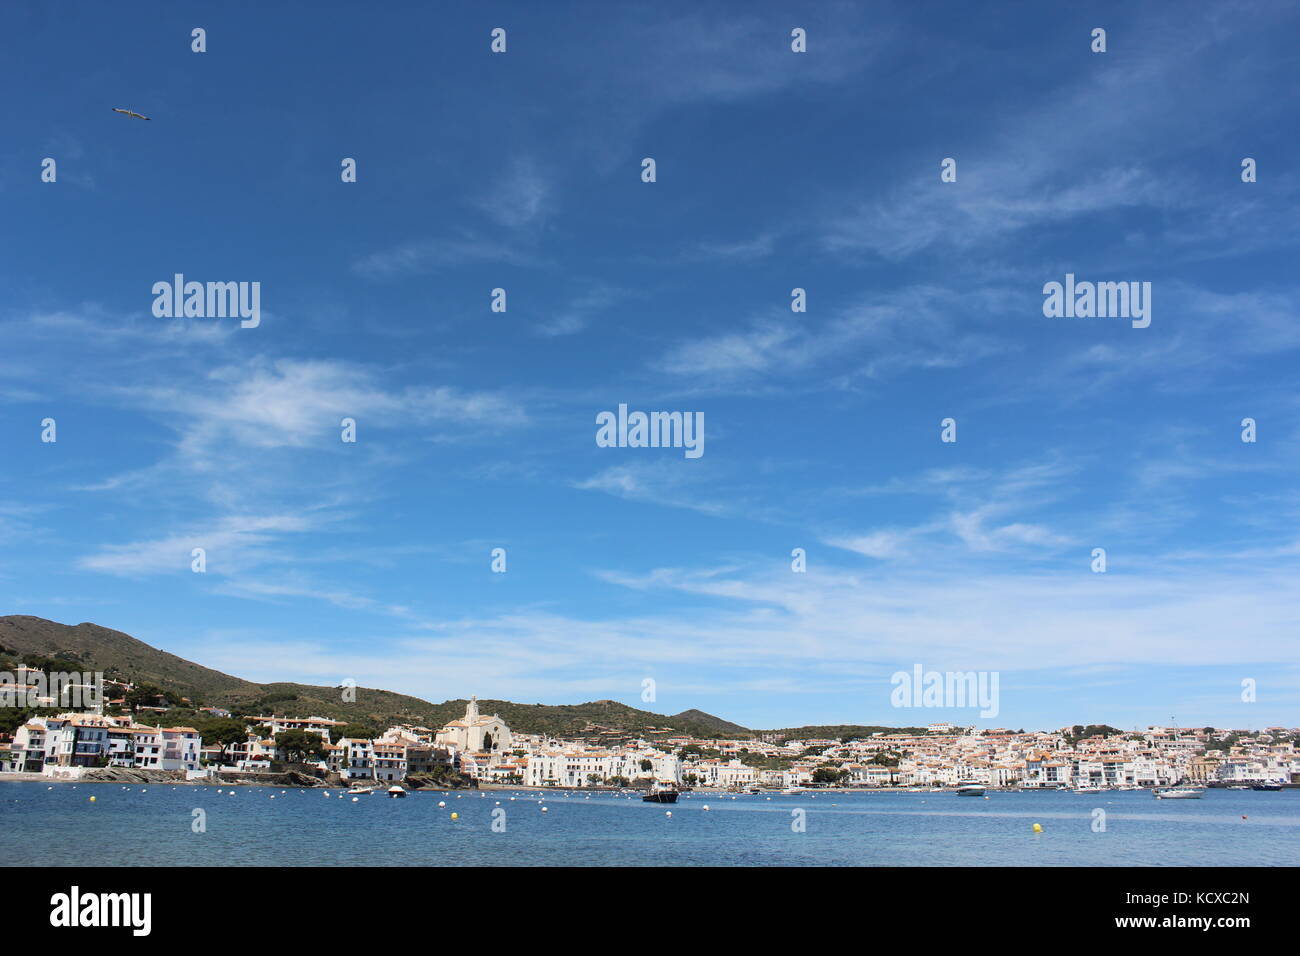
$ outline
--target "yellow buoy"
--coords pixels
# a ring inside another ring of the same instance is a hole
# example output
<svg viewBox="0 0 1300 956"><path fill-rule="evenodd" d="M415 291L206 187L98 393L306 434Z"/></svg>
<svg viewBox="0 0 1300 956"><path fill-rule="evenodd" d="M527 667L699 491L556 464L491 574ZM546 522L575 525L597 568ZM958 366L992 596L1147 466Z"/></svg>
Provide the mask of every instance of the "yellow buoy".
<svg viewBox="0 0 1300 956"><path fill-rule="evenodd" d="M454 812L451 815L451 819L454 820L460 819L458 813Z"/></svg>
<svg viewBox="0 0 1300 956"><path fill-rule="evenodd" d="M89 802L93 803L97 801L95 796L91 796L90 798L89 796Z"/></svg>
<svg viewBox="0 0 1300 956"><path fill-rule="evenodd" d="M1032 828L1034 833L1042 833L1043 831L1042 825L1038 823L1034 823Z"/></svg>

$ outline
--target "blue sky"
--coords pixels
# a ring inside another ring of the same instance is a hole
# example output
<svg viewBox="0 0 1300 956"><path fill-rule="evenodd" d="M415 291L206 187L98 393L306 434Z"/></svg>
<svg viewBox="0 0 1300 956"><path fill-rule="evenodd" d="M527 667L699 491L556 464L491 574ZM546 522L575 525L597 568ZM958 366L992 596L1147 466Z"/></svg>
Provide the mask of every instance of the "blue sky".
<svg viewBox="0 0 1300 956"><path fill-rule="evenodd" d="M1294 723L1299 700L1297 298L1297 11L1289 4L818 4L810 14L782 4L384 4L166 4L6 4L0 78L9 92L0 166L0 611L111 626L201 663L254 679L376 685L436 700L470 695L552 703L610 698L670 714L694 706L750 726L955 721L995 726ZM890 707L891 673L924 668L999 672L1000 715ZM1152 322L1044 317L1042 285L1065 277L1152 282ZM704 412L707 450L596 447L595 416L624 402L633 409ZM151 286L180 272L193 281L260 281L262 321L153 317ZM488 51L493 27L507 29L507 53ZM807 29L808 53L790 52L792 28ZM206 28L208 52L191 53L191 28ZM207 573L191 573L191 548L207 549ZM358 442L340 441L341 418L357 419ZM342 158L357 159L358 182L340 182ZM1107 53L1090 52L1092 28L1107 29ZM957 419L958 441L940 442L942 418ZM790 311L792 288L807 289L807 313ZM491 573L492 548L506 548L507 573ZM1242 158L1258 161L1258 182L1241 182ZM1240 441L1242 418L1257 420L1258 442ZM44 417L57 420L57 443L39 441ZM957 182L939 181L943 158L957 159ZM58 182L41 182L42 158L57 160ZM489 311L495 287L507 289L508 312ZM807 573L791 571L791 549L807 549ZM657 182L641 182L642 158L657 160ZM1107 573L1090 571L1095 547L1107 549ZM1242 680L1258 681L1258 701L1241 702Z"/></svg>

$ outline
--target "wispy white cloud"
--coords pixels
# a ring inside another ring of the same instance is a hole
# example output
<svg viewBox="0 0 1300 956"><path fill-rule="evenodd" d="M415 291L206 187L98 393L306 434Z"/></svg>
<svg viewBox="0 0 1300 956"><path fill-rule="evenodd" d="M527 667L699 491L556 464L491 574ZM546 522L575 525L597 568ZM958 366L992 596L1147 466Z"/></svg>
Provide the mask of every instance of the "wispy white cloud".
<svg viewBox="0 0 1300 956"><path fill-rule="evenodd" d="M534 158L525 156L515 159L506 174L494 184L489 193L479 201L479 206L498 224L514 230L535 224L544 217L551 192L550 185L541 173Z"/></svg>
<svg viewBox="0 0 1300 956"><path fill-rule="evenodd" d="M363 276L376 279L433 272L443 269L480 263L495 263L519 266L536 264L536 257L517 244L466 233L456 237L413 240L367 254L352 264L353 271Z"/></svg>
<svg viewBox="0 0 1300 956"><path fill-rule="evenodd" d="M193 549L201 548L209 555L215 573L229 574L261 562L265 548L285 535L309 531L319 523L309 516L290 514L225 516L206 528L154 539L107 545L78 561L78 566L87 570L125 576L186 572L190 570Z"/></svg>
<svg viewBox="0 0 1300 956"><path fill-rule="evenodd" d="M698 468L699 462L661 461L613 466L577 483L576 487L582 490L597 491L627 500L686 509L712 515L720 515L736 507L736 502L726 503L712 500L701 490L709 486Z"/></svg>
<svg viewBox="0 0 1300 956"><path fill-rule="evenodd" d="M981 321L1004 297L996 290L971 290L964 296L932 286L916 286L863 298L835 309L828 320L817 320L815 312L797 313L776 308L745 327L679 343L651 364L654 370L675 376L704 378L723 387L756 376L788 375L835 370L826 380L841 385L861 378L877 380L911 368L933 369L961 367L1015 348L1014 344L980 327Z"/></svg>
<svg viewBox="0 0 1300 956"><path fill-rule="evenodd" d="M556 313L536 326L535 331L544 337L556 337L575 334L583 330L600 314L626 299L630 293L625 290L603 282L598 282L571 300Z"/></svg>

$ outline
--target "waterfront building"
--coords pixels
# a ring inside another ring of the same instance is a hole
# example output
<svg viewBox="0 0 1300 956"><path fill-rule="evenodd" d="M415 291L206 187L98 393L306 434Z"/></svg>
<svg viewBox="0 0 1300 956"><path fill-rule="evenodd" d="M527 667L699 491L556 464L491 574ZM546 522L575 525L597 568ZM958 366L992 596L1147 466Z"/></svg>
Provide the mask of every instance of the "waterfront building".
<svg viewBox="0 0 1300 956"><path fill-rule="evenodd" d="M340 774L344 780L373 779L374 773L374 753L372 740L344 737L339 740L331 768Z"/></svg>
<svg viewBox="0 0 1300 956"><path fill-rule="evenodd" d="M512 749L512 735L507 725L496 715L485 717L480 715L476 696L471 698L467 705L464 717L447 723L436 735L436 743L463 752L482 752L499 753Z"/></svg>

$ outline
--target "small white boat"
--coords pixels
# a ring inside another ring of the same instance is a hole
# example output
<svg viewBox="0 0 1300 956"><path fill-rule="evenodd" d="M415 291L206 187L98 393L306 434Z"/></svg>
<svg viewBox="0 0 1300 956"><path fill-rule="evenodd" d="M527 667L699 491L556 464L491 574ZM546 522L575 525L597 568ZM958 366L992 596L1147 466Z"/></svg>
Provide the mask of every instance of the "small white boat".
<svg viewBox="0 0 1300 956"><path fill-rule="evenodd" d="M402 788L402 787L394 785L387 790L387 793L390 798L403 798L407 796L407 791Z"/></svg>
<svg viewBox="0 0 1300 956"><path fill-rule="evenodd" d="M369 794L374 792L376 788L372 787L358 786L354 786L346 792L350 795Z"/></svg>
<svg viewBox="0 0 1300 956"><path fill-rule="evenodd" d="M971 783L961 785L956 788L957 795L962 796L984 796L986 788L982 785Z"/></svg>
<svg viewBox="0 0 1300 956"><path fill-rule="evenodd" d="M1204 790L1188 788L1169 788L1164 790L1154 790L1153 793L1156 799L1197 799L1201 798Z"/></svg>
<svg viewBox="0 0 1300 956"><path fill-rule="evenodd" d="M779 793L787 795L792 795L803 794L808 792L804 789L792 786L781 789Z"/></svg>

